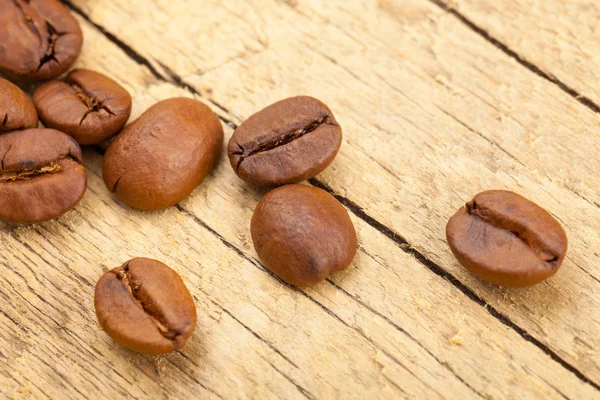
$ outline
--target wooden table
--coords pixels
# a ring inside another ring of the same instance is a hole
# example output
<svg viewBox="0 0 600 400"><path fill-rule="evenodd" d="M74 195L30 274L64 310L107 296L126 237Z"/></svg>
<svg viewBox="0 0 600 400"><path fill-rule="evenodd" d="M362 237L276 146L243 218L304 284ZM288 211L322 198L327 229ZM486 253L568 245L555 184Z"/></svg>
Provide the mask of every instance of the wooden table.
<svg viewBox="0 0 600 400"><path fill-rule="evenodd" d="M265 105L289 96L308 93L330 105L346 135L340 154L326 171L308 183L333 193L349 210L359 236L360 248L352 266L313 288L300 290L283 285L263 267L252 246L248 223L262 192L240 181L224 157L211 175L181 204L161 212L138 212L116 202L101 180L101 150L85 150L90 186L79 207L54 222L22 227L2 225L0 233L0 393L8 398L249 398L264 399L487 398L600 399L600 3L596 0L286 0L208 1L162 0L71 0L67 3L82 25L86 41L77 66L101 71L122 83L134 96L134 118L156 101L175 96L195 97L209 105L223 120L227 140L236 126ZM456 262L445 241L445 224L454 211L479 191L502 188L519 192L549 210L563 224L571 242L567 258L557 276L529 289L502 289L477 281ZM184 349L165 356L140 356L117 345L98 327L93 308L93 287L102 273L137 255L156 258L178 270L193 294L199 313L196 331Z"/></svg>

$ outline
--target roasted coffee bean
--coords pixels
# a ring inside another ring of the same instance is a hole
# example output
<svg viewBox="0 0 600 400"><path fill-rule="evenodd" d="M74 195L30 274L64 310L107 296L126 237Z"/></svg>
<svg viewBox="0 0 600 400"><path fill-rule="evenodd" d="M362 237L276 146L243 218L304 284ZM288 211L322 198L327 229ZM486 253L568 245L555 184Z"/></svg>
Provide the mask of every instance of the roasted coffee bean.
<svg viewBox="0 0 600 400"><path fill-rule="evenodd" d="M77 69L70 72L64 79L47 82L38 87L34 92L33 99L41 120L46 127L57 129L70 135L81 145L89 145L98 144L113 136L122 129L130 115L132 104L131 96L123 87L113 80L99 73L83 69Z"/></svg>
<svg viewBox="0 0 600 400"><path fill-rule="evenodd" d="M332 196L323 190L308 186L294 184L280 187L266 194L258 204L251 222L251 233L255 249L267 268L286 282L298 286L308 286L324 280L331 272L342 270L348 267L356 254L357 239L354 227L344 207Z"/></svg>
<svg viewBox="0 0 600 400"><path fill-rule="evenodd" d="M56 130L35 128L21 131L14 131L0 135L0 220L21 223L36 223L58 217L74 207L84 195L87 185L87 177L85 169L81 164L82 156L80 147L70 136Z"/></svg>
<svg viewBox="0 0 600 400"><path fill-rule="evenodd" d="M33 128L38 126L38 117L34 105L25 92L22 91L19 87L4 79L0 78L0 133L29 128Z"/></svg>
<svg viewBox="0 0 600 400"><path fill-rule="evenodd" d="M480 193L457 212L449 221L446 228L447 240L453 253L461 264L474 275L488 282L496 285L517 287L533 285L555 274L563 261L567 250L567 237L561 225L545 210L534 203L515 193L507 191L495 190Z"/></svg>
<svg viewBox="0 0 600 400"><path fill-rule="evenodd" d="M104 158L103 169L104 181L109 190L115 194L117 198L132 207L144 210L156 210L173 206L185 198L207 175L215 163L222 148L223 130L219 120L208 107L197 101L185 98L176 98L162 101L152 106L137 119L127 126L111 145Z"/></svg>
<svg viewBox="0 0 600 400"><path fill-rule="evenodd" d="M228 151L230 162L238 176L249 183L259 186L275 186L292 183L297 183L311 178L323 171L332 161L340 148L342 137L342 131L329 108L317 99L305 96L300 96L283 100L273 104L253 115L236 129L229 142Z"/></svg>
<svg viewBox="0 0 600 400"><path fill-rule="evenodd" d="M106 333L119 344L133 351L149 354L161 354L182 348L195 329L196 321L196 309L191 295L179 275L165 264L155 260L144 258L136 258L104 274L96 285L95 294L95 308L99 323Z"/></svg>
<svg viewBox="0 0 600 400"><path fill-rule="evenodd" d="M83 39L81 30L77 21L63 4L56 0L0 0L0 70L17 79L30 80L44 80L53 78L65 72L76 60L80 52Z"/></svg>

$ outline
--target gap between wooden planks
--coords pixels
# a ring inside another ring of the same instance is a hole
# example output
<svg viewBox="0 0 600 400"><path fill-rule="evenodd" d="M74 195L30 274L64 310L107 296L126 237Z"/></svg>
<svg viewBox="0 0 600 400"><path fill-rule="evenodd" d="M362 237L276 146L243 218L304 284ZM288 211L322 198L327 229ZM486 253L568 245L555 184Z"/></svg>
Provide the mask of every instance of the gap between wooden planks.
<svg viewBox="0 0 600 400"><path fill-rule="evenodd" d="M431 0L455 15L474 30L532 71L557 85L566 92L594 111L600 114L600 34L598 22L600 18L600 7L598 2L591 0L568 2L557 0L517 0L511 1L471 0Z"/></svg>
<svg viewBox="0 0 600 400"><path fill-rule="evenodd" d="M248 229L242 224L242 225L238 227L239 226L233 226L230 232L229 227L227 227L219 226L219 229L223 232L227 233L227 237L231 236L232 232L235 232L236 229L241 227L241 229ZM251 203L251 205L247 206L246 215L244 218L247 218L248 212L251 213L251 209L254 203ZM147 91L153 91L151 90L156 89L155 93L159 93L162 95L168 95L165 93L160 92L157 88L149 88L151 89ZM418 280L416 280L414 284L418 286L420 286L425 283L425 282ZM208 212L211 212L212 208L208 207L207 208L205 204L204 203L202 208ZM87 66L91 68L95 68L92 62L87 60L85 60L86 64L88 62L90 63ZM361 268L367 268L368 266L361 262L360 264ZM105 71L110 74L112 70L108 69ZM110 201L110 197L106 197L106 201ZM440 328L434 325L433 324L434 329L438 329ZM95 61L100 61L102 57L97 57L99 59ZM131 79L131 78L127 76L123 79ZM343 283L346 283L346 279L343 279ZM226 196L223 197L229 200L231 200ZM361 271L357 271L357 273L364 273ZM207 196L207 200L208 199L213 197ZM468 377L469 380L473 379L472 377ZM198 210L196 209L198 208L194 207L194 211ZM92 283L95 279L91 279ZM464 366L460 366L460 368L464 368ZM235 195L240 195L240 192ZM482 336L486 339L489 339L484 336ZM435 342L432 343L434 343L433 347L435 347ZM243 189L241 193L244 193ZM248 249L247 245L245 248ZM86 38L88 37L86 34ZM108 67L110 68L110 64ZM494 340L492 339L490 338L490 340ZM503 394L506 395L506 393ZM144 90L146 89L145 87ZM379 303L378 306L380 305Z"/></svg>
<svg viewBox="0 0 600 400"><path fill-rule="evenodd" d="M398 114L410 117L421 111L423 118L404 121L393 119L383 126L380 120L361 114L373 130L360 129L361 135L347 139L352 149L372 149L374 144L370 137L386 142L396 122L402 131L415 128L429 140L417 141L413 147L410 136L400 135L407 143L397 143L374 153L376 163L355 153L359 165L368 165L375 170L380 166L379 178L387 172L398 179L373 179L366 185L352 185L365 177L349 168L353 162L343 163L335 173L326 172L320 179L379 219L385 221L431 260L449 270L475 292L525 327L524 336L532 334L582 370L591 369L593 376L598 376L597 332L599 324L597 301L592 295L598 284L596 260L598 217L594 188L598 179L588 165L598 164L598 117L588 112L553 85L524 70L495 48L462 27L459 21L425 2L379 2L380 8L353 1L343 6L315 1L275 6L263 1L259 12L247 5L242 23L235 18L224 27L212 16L233 13L234 8L218 7L205 22L202 15L194 15L194 24L200 20L207 31L216 30L215 40L203 42L205 57L193 41L178 42L176 51L194 55L194 65L171 49L169 41L135 40L134 33L149 38L163 31L141 23L118 33L150 56L145 62L161 70L161 65L172 64L189 76L184 80L228 101L227 108L247 116L274 98L281 98L287 91L272 84L274 74L280 84L319 93L320 86L334 86L337 91L347 90L342 82L359 79L357 92L346 97L356 98L388 84L394 74L379 74L379 70L392 71L396 68L404 74L393 89L408 91L408 97L394 96L385 115ZM485 190L491 182L520 191L525 190L558 205L552 212L571 228L571 261L584 272L565 276L565 270L549 283L553 290L538 288L519 293L520 298L504 298L508 293L486 287L466 276L447 251L440 252L439 243L428 239L433 236L443 241L443 227L448 215L475 190L451 176L435 177L456 163L458 175L473 169L468 182ZM115 7L109 4L90 8L104 24L118 24L120 18L136 10L135 5ZM313 50L336 65L340 79L333 82L314 74L315 67L303 59L310 59ZM269 29L277 30L286 18L295 21L287 24L289 43L268 43ZM176 20L185 3L176 2L146 17ZM358 110L337 102L348 125L362 127L363 122L350 117ZM422 148L429 149L444 162L432 168L414 157L427 157ZM390 211L389 204L399 204L397 192L408 203L406 215ZM377 117L382 111L368 109L368 103L381 107L380 97L361 99L368 113ZM391 48L381 46L394 43L394 57L409 58L408 67L389 56L378 54ZM178 33L191 27L183 19L170 29ZM252 38L236 43L230 31ZM447 139L450 149L436 143L436 135ZM588 163L573 165L572 158L587 159ZM407 161L398 160L399 167L389 163L400 155ZM407 187L421 192L412 199ZM184 81L169 68L174 81ZM480 145L473 133L489 142ZM202 75L194 74L197 64L202 68ZM230 47L238 58L222 50ZM307 46L301 57L297 55L301 46ZM286 60L294 60L295 69L286 64ZM475 141L476 146L465 145L464 140ZM427 219L425 212L435 213L435 218ZM425 71L430 81L420 82ZM312 40L317 37L328 37L326 41ZM263 87L253 88L254 82L260 82ZM359 62L369 56L370 64ZM465 138L456 140L458 130ZM288 27L302 27L300 33ZM481 172L481 160L488 166ZM266 42L272 49L261 50ZM463 148L457 159L456 147ZM324 50L314 48L314 43L321 45ZM345 41L339 31L351 38ZM466 194L456 193L461 186ZM577 132L578 143L571 139ZM469 158L469 152L481 155ZM353 29L350 34L341 27ZM293 51L281 50L285 45ZM360 87L360 78L367 83ZM565 312L565 305L574 311ZM408 186L407 180L418 184ZM304 81L316 81L308 86ZM577 302L570 301L577 294Z"/></svg>

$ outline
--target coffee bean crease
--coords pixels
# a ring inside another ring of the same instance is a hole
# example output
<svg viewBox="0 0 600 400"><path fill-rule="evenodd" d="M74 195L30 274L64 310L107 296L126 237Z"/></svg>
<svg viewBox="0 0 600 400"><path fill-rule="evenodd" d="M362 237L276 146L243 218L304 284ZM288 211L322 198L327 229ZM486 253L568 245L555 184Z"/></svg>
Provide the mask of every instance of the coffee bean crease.
<svg viewBox="0 0 600 400"><path fill-rule="evenodd" d="M88 93L80 86L76 84L71 82L66 82L71 86L75 92L75 95L84 103L87 108L79 123L80 127L84 121L91 113L98 112L101 110L103 110L111 116L116 116L108 106L104 105L105 100L102 100Z"/></svg>
<svg viewBox="0 0 600 400"><path fill-rule="evenodd" d="M53 61L60 65L60 63L55 55L55 49L56 43L59 37L64 35L67 33L59 33L46 19L45 21L48 37L46 46L46 50L44 56L40 60L37 70L38 72L47 62Z"/></svg>
<svg viewBox="0 0 600 400"><path fill-rule="evenodd" d="M139 294L142 285L136 281L129 273L129 262L123 268L123 270L116 272L117 279L123 283L135 301L156 327L160 334L167 339L175 342L180 333L168 327L167 323L164 318L165 317L154 312L144 303Z"/></svg>
<svg viewBox="0 0 600 400"><path fill-rule="evenodd" d="M330 125L337 126L337 124L331 121L329 116L326 115L312 121L308 125L285 133L263 143L258 143L251 147L244 148L238 143L237 145L240 150L232 153L234 155L239 155L240 157L236 165L236 169L238 169L243 161L247 158L259 153L274 149L278 147L284 146L295 140L300 138L318 129L322 125Z"/></svg>
<svg viewBox="0 0 600 400"><path fill-rule="evenodd" d="M71 149L67 149L67 152L58 156L52 160L46 163L41 165L35 165L39 162L34 160L28 161L20 161L17 165L18 169L11 168L9 169L5 168L5 161L8 155L11 151L14 145L10 144L7 150L0 161L0 174L13 173L26 173L29 171L42 170L44 169L49 170L48 167L57 163L62 160L67 159L73 160L77 163L81 164L81 158L77 155L72 153ZM27 168L34 166L36 168ZM1 180L1 174L0 177Z"/></svg>
<svg viewBox="0 0 600 400"><path fill-rule="evenodd" d="M9 145L7 150L0 161L0 183L12 182L22 180L31 179L41 175L57 173L62 171L62 167L59 165L59 161L66 159L70 159L80 164L80 160L69 152L67 154L60 156L45 164L37 166L34 168L27 168L36 164L36 161L19 162L19 169L5 170L5 161L13 146Z"/></svg>
<svg viewBox="0 0 600 400"><path fill-rule="evenodd" d="M111 189L111 193L116 193L117 189L121 179L122 179L122 176L119 176L115 182Z"/></svg>
<svg viewBox="0 0 600 400"><path fill-rule="evenodd" d="M542 262L548 264L553 269L557 267L557 263L560 257L556 252L544 245L543 241L539 238L525 226L515 221L511 221L497 216L495 210L486 207L473 200L465 204L466 211L469 215L482 220L490 225L510 233L526 244Z"/></svg>
<svg viewBox="0 0 600 400"><path fill-rule="evenodd" d="M56 173L60 172L63 169L54 161L42 167L31 169L22 169L18 171L14 171L8 172L0 171L0 183L11 182L21 180L31 179L41 175Z"/></svg>

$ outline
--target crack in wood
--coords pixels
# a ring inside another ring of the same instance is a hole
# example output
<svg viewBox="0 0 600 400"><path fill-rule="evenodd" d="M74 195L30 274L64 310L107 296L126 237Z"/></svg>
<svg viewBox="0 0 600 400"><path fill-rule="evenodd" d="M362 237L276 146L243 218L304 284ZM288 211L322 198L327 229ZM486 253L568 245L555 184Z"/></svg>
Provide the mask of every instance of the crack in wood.
<svg viewBox="0 0 600 400"><path fill-rule="evenodd" d="M297 388L299 392L309 399L316 399L316 397L300 385L295 382L295 381L280 370L272 363L269 361L263 358L272 368L274 370L287 380L289 382Z"/></svg>
<svg viewBox="0 0 600 400"><path fill-rule="evenodd" d="M54 258L66 269L72 272L69 277L73 278L82 284L87 286L93 290L95 286L91 282L87 281L84 277L78 274L73 272L71 267L63 260L59 258ZM54 235L43 225L39 225L34 228L35 232L50 246L56 250L59 254L63 254L61 250L56 247L53 242L46 237L43 233L38 230L38 228L44 229L50 236ZM36 253L31 247L30 249L33 253L49 265L54 265L44 258L37 252ZM25 246L26 244L19 238L16 239ZM61 289L57 287L53 284L59 291ZM37 280L37 275L33 274L36 278Z"/></svg>
<svg viewBox="0 0 600 400"><path fill-rule="evenodd" d="M18 328L24 331L24 332L28 332L29 330L21 325L21 324L5 312L4 310L0 309L0 314L4 315L7 318Z"/></svg>
<svg viewBox="0 0 600 400"><path fill-rule="evenodd" d="M142 56L132 48L113 34L100 25L92 21L90 17L85 14L81 9L68 0L61 0L64 4L98 30L127 55L137 63L144 66L159 80L166 81L166 80L146 58Z"/></svg>
<svg viewBox="0 0 600 400"><path fill-rule="evenodd" d="M18 291L13 290L13 292L17 294L21 298L41 315L46 316L51 320L57 325L58 329L66 329L57 321L53 318L46 312L44 312L28 300L23 294ZM21 278L25 284L28 290L36 296L41 302L45 304L49 307L55 309L50 303L45 300L32 288L24 277L13 269L9 267L9 269ZM71 387L76 391L84 398L86 397L73 385L65 378L63 374L56 372L61 379L64 380L67 385ZM44 364L50 369L56 371L56 369L49 365L44 359L40 357L36 357L40 362ZM32 260L25 256L29 261L33 263ZM28 247L29 246L21 242L24 246ZM23 260L19 260L25 264L26 264Z"/></svg>
<svg viewBox="0 0 600 400"><path fill-rule="evenodd" d="M187 376L204 389L218 397L219 399L223 399L223 397L218 393L201 382L196 378L192 375L187 373L181 369L181 367L171 360L167 358L168 362L175 367L185 375ZM189 360L190 359L184 356L185 359ZM181 354L183 353L178 353Z"/></svg>
<svg viewBox="0 0 600 400"><path fill-rule="evenodd" d="M428 0L433 4L452 15L458 19L469 28L489 42L504 53L516 61L522 66L544 79L556 85L580 103L596 113L600 113L600 106L596 104L589 98L581 94L574 89L555 77L548 74L534 64L521 57L517 52L511 49L506 45L491 35L489 32L477 25L446 2L442 0Z"/></svg>
<svg viewBox="0 0 600 400"><path fill-rule="evenodd" d="M223 307L213 300L209 298L209 301L224 312L247 330L254 336L262 342L264 343L272 350L297 369L300 369L296 363L295 363L285 355L272 344L257 333L241 321L236 317L228 310ZM206 296L210 295L201 289Z"/></svg>
<svg viewBox="0 0 600 400"><path fill-rule="evenodd" d="M327 191L331 194L339 201L361 219L397 244L400 249L406 253L411 255L437 275L447 280L469 298L484 308L489 313L503 324L513 330L528 342L536 346L553 360L572 373L584 382L600 391L600 386L562 358L554 351L513 322L508 316L500 312L457 278L414 248L399 234L379 222L370 216L359 206L350 200L342 196L338 195L326 185L321 183L314 178L309 181L312 185Z"/></svg>
<svg viewBox="0 0 600 400"><path fill-rule="evenodd" d="M472 128L468 125L453 115L447 112L438 106L434 104L434 105L438 110L452 119L471 132L474 133L492 145L496 147L505 154L520 165L525 168L527 168L525 164L497 143L486 136L482 133Z"/></svg>
<svg viewBox="0 0 600 400"><path fill-rule="evenodd" d="M230 111L212 99L208 98L204 96L190 84L184 81L182 77L177 74L170 68L159 61L155 60L169 77L171 79L168 80L163 77L162 79L166 82L172 83L176 86L183 88L189 91L189 92L202 98L209 102L227 114L231 115ZM231 120L227 118L217 114L219 119L235 130L238 126Z"/></svg>
<svg viewBox="0 0 600 400"><path fill-rule="evenodd" d="M476 389L474 388L459 375L454 370L447 362L441 360L422 344L413 336L386 316L382 314L335 283L331 278L327 278L326 280L337 289L348 296L371 312L384 320L397 330L400 332L430 355L435 361L441 365L468 388L482 398L486 397ZM366 252L364 252L373 259L373 256Z"/></svg>

